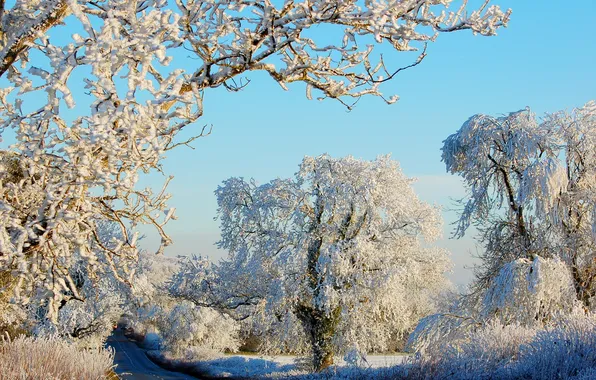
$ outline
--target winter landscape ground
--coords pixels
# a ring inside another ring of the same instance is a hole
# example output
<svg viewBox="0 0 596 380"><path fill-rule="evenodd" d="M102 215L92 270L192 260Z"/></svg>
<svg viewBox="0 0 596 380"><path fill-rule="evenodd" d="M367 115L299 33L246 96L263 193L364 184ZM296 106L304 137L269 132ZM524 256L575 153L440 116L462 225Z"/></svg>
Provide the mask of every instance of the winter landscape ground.
<svg viewBox="0 0 596 380"><path fill-rule="evenodd" d="M524 3L507 0L0 0L0 379L218 379L596 379L596 175L596 47L592 27L596 5L592 1Z"/></svg>

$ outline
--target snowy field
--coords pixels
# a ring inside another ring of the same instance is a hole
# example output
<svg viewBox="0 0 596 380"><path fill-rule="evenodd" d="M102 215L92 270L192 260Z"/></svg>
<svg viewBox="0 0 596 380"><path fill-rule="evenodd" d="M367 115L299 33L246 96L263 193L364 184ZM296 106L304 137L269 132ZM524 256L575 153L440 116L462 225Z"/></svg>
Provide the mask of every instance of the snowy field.
<svg viewBox="0 0 596 380"><path fill-rule="evenodd" d="M250 355L243 354L241 355L226 355L216 359L201 362L197 365L203 370L213 376L224 377L263 377L280 378L306 375L310 373L306 368L307 366L303 358L295 356L272 356ZM405 358L410 356L406 354L396 354L394 355L371 355L366 358L366 362L363 362L361 368L365 369L380 368L394 366L403 363ZM350 366L341 358L335 358L336 365L328 371L332 373L349 371Z"/></svg>

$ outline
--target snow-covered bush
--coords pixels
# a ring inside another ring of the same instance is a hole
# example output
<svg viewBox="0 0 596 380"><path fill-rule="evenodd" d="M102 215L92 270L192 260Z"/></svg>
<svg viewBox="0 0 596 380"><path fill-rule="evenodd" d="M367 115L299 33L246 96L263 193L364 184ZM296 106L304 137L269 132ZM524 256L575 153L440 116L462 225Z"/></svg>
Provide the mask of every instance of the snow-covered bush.
<svg viewBox="0 0 596 380"><path fill-rule="evenodd" d="M536 329L521 326L517 324L509 325L504 325L498 320L494 320L480 326L466 325L467 329L461 328L450 331L451 335L446 335L443 341L433 341L434 345L423 347L427 350L419 352L413 367L413 372L428 378L491 378L502 369L518 358L521 349L521 345L530 341L536 333Z"/></svg>
<svg viewBox="0 0 596 380"><path fill-rule="evenodd" d="M178 359L193 359L209 357L225 351L236 351L240 345L239 334L240 324L228 316L224 315L212 308L196 306L192 303L181 299L180 292L187 291L187 282L188 278L180 273L188 273L188 267L198 262L205 263L203 258L177 258L141 253L135 276L132 299L133 306L127 316L128 324L140 335L150 336L151 345L156 345ZM200 285L200 281L190 281L190 283Z"/></svg>
<svg viewBox="0 0 596 380"><path fill-rule="evenodd" d="M169 314L163 314L163 318L158 325L159 330L163 339L163 349L171 352L177 358L197 359L196 354L206 355L210 352L236 351L240 345L238 337L240 326L235 320L213 309L204 307L198 307L186 300L173 307Z"/></svg>
<svg viewBox="0 0 596 380"><path fill-rule="evenodd" d="M575 377L582 378L590 378L589 374L595 373L596 365L596 317L580 308L566 314L556 315L549 325L526 327L517 324L503 325L498 318L474 330L460 335L455 339L444 341L440 350L429 350L419 353L409 368L410 378L455 379L563 379Z"/></svg>
<svg viewBox="0 0 596 380"><path fill-rule="evenodd" d="M520 353L520 346L532 340L536 333L536 329L529 327L525 327L517 324L503 325L498 320L489 322L484 328L478 330L471 335L468 342L461 346L460 356L466 356L472 358L478 362L477 366L483 368L486 372L517 359Z"/></svg>
<svg viewBox="0 0 596 380"><path fill-rule="evenodd" d="M587 314L581 309L559 319L551 326L537 332L534 339L521 347L520 359L513 368L512 372L516 377L530 379L563 379L578 375L587 371L596 369L596 319L594 314Z"/></svg>
<svg viewBox="0 0 596 380"><path fill-rule="evenodd" d="M469 335L480 327L497 320L504 325L515 325L540 328L556 317L571 312L578 304L571 274L566 265L557 258L550 259L537 256L532 260L522 258L506 264L490 282L478 305L469 305L469 299L465 299L447 312L434 314L421 319L408 340L407 351L424 353L429 350L441 350L444 344L451 345Z"/></svg>
<svg viewBox="0 0 596 380"><path fill-rule="evenodd" d="M466 340L455 347L452 347L452 352L446 352L441 359L442 364L447 366L452 365L454 369L453 372L466 372L466 368L472 368L478 372L490 374L516 360L520 354L521 345L531 341L536 333L535 329L522 326L517 324L503 325L497 320L487 323L486 325L470 334Z"/></svg>
<svg viewBox="0 0 596 380"><path fill-rule="evenodd" d="M568 313L576 306L577 300L572 276L566 264L557 258L550 259L537 256L532 260L523 258L507 263L491 281L484 295L480 309L480 319L487 319L498 318L504 323L519 323L524 325L541 324L548 322L555 314Z"/></svg>
<svg viewBox="0 0 596 380"><path fill-rule="evenodd" d="M530 341L536 332L546 328L578 307L579 302L576 297L572 276L566 264L557 258L544 258L537 255L533 260L521 258L508 263L492 278L477 305L462 302L448 312L431 315L421 320L409 338L407 349L422 356L418 364L420 368L439 377L451 373L461 373L461 376L479 376L483 373L499 373L518 357L522 344Z"/></svg>
<svg viewBox="0 0 596 380"><path fill-rule="evenodd" d="M46 325L45 334L51 334L55 333L66 339L71 340L81 347L90 348L101 347L112 332L115 325L128 308L127 303L129 299L122 284L112 279L105 278L98 281L93 285L90 281L86 281L81 292L86 295L85 301L71 301L58 311L58 320L56 324ZM46 318L45 323L51 323ZM38 329L39 334L44 330Z"/></svg>
<svg viewBox="0 0 596 380"><path fill-rule="evenodd" d="M410 335L406 344L406 352L425 354L430 353L441 352L446 346L455 344L456 346L461 341L465 340L467 335L481 324L471 317L444 313L440 313L430 315L421 319L414 330Z"/></svg>
<svg viewBox="0 0 596 380"><path fill-rule="evenodd" d="M54 338L30 338L20 337L13 340L4 340L0 342L0 379L38 379L49 380L76 379L101 380L105 379L113 367L113 352L107 349L101 348L94 350L82 350L64 341Z"/></svg>
<svg viewBox="0 0 596 380"><path fill-rule="evenodd" d="M72 342L81 347L88 348L102 347L121 316L131 308L131 288L115 277L112 271L103 272L97 278L91 279L88 271L81 258L79 253L72 258L77 262L70 265L70 276L74 282L70 285L76 292L69 297L65 297L57 309L57 314L55 318L47 318L47 305L32 305L29 309L28 322L33 325L31 329L36 336L58 336L62 339ZM113 222L98 219L97 224L99 233L98 240L104 247L113 248L115 244L114 238L122 234L117 224Z"/></svg>
<svg viewBox="0 0 596 380"><path fill-rule="evenodd" d="M242 325L244 335L248 336L254 335L259 339L258 351L265 354L276 355L283 354L306 355L310 352L310 344L303 327L301 323L293 313L285 311L281 305L270 305L262 303L257 306L256 312L248 318Z"/></svg>

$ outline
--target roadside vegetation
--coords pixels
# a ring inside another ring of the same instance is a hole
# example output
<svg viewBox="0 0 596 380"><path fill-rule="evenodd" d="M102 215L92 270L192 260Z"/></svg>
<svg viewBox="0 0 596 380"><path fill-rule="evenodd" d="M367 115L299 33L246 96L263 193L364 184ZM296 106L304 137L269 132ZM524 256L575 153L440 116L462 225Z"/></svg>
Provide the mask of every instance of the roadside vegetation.
<svg viewBox="0 0 596 380"><path fill-rule="evenodd" d="M84 379L88 380L113 379L117 378L113 375L113 352L103 348L92 350L80 350L78 347L56 338L36 338L22 336L14 339L4 338L0 343L0 379L6 380L27 379L51 380L74 379Z"/></svg>

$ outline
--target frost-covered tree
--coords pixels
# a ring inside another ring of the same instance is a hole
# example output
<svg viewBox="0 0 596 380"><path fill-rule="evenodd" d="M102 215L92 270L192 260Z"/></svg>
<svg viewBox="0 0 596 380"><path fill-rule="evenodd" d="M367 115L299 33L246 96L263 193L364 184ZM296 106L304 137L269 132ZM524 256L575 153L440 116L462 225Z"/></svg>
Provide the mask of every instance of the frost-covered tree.
<svg viewBox="0 0 596 380"><path fill-rule="evenodd" d="M229 316L217 309L199 306L172 296L169 291L188 265L192 260L185 257L156 256L147 252L142 252L139 256L139 261L136 271L131 294L127 300L129 305L126 309L125 319L128 326L133 328L136 334L145 335L145 344L158 348L177 359L194 359L214 356L225 351L236 351L240 345L239 334L239 324Z"/></svg>
<svg viewBox="0 0 596 380"><path fill-rule="evenodd" d="M473 222L479 229L481 242L486 250L481 254L482 262L475 288L480 294L506 265L520 259L534 260L538 256L559 258L567 265L572 274L577 298L588 307L595 292L596 220L596 103L592 101L570 113L560 112L548 115L541 121L528 109L500 117L476 115L465 122L458 132L448 137L444 142L443 159L450 173L461 175L469 192L462 211L455 235L460 237Z"/></svg>
<svg viewBox="0 0 596 380"><path fill-rule="evenodd" d="M363 351L383 350L412 327L420 317L432 311L432 296L447 284L444 274L450 266L446 251L425 245L440 236L442 222L438 209L419 200L412 188L412 180L403 175L397 163L386 155L370 162L347 157L338 159L323 155L304 159L295 178L274 180L264 185L238 178L229 178L216 190L222 238L218 246L229 251L229 257L210 272L206 265L187 272L192 287L186 297L199 303L206 302L224 309L233 310L240 316L254 314L256 323L262 320L271 328L292 332L301 326L302 337L292 343L306 342L312 355L315 369L320 370L333 363L333 355L354 344Z"/></svg>
<svg viewBox="0 0 596 380"><path fill-rule="evenodd" d="M472 289L472 297L465 297L440 313L424 318L410 337L408 346L412 350L427 351L433 347L441 352L445 345L457 345L468 340L470 335L487 324L519 325L539 329L553 320L578 308L578 303L585 308L592 308L594 292L594 270L596 211L596 103L592 101L570 112L559 112L547 115L541 121L528 109L497 117L474 115L459 130L444 141L443 156L448 171L462 177L469 193L463 200L463 207L455 234L461 237L472 223L480 230L479 240L485 246L481 256L482 262Z"/></svg>
<svg viewBox="0 0 596 380"><path fill-rule="evenodd" d="M544 123L548 128L558 131L562 141L560 154L564 159L564 181L566 185L565 189L554 199L547 215L549 221L556 229L558 236L556 251L567 264L571 270L578 299L588 306L593 307L593 298L596 294L596 157L596 102L592 101L571 112L558 112L545 118Z"/></svg>
<svg viewBox="0 0 596 380"><path fill-rule="evenodd" d="M232 318L216 309L197 306L187 300L177 303L169 312L162 314L160 326L160 334L163 339L162 348L178 358L197 359L197 356L207 356L227 351L232 352L237 351L240 345L239 334L240 325Z"/></svg>
<svg viewBox="0 0 596 380"><path fill-rule="evenodd" d="M165 151L186 143L176 138L179 131L195 123L203 113L203 99L207 89L223 86L235 92L248 83L241 76L251 71L263 71L284 88L291 82L304 82L308 98L313 91L323 98L355 99L367 94L381 96L380 85L407 67L418 65L426 54L426 44L435 40L440 33L467 30L483 35L492 35L509 21L509 13L485 1L476 9L468 9L467 1L449 12L450 0L417 0L364 2L333 0L271 2L267 0L248 1L140 0L20 0L0 3L0 136L14 135L16 142L9 148L19 156L24 179L10 188L0 183L0 265L17 276L16 299L26 304L32 295L45 297L49 317L55 320L65 297L79 298L70 267L82 260L90 277L111 271L117 279L130 283L138 251L136 225L152 225L163 240L158 252L171 242L163 227L174 214L167 204L165 187L157 191L137 186L140 174L160 170ZM32 182L40 189L35 210L24 219L19 205L8 200L7 191L19 195ZM396 52L421 50L410 66L396 68L384 62L376 47L387 44ZM99 240L97 220L117 222L122 234L107 246ZM311 31L319 25L330 26L323 39ZM7 171L2 163L0 173Z"/></svg>
<svg viewBox="0 0 596 380"><path fill-rule="evenodd" d="M474 115L458 131L445 140L443 150L443 159L449 172L460 175L469 191L469 197L463 200L464 206L455 233L455 237L461 237L472 222L478 227L485 250L482 254L484 269L480 273L478 287L485 288L487 283L500 269L506 263L521 257L531 258L544 249L544 230L540 231L540 225L532 211L536 201L560 190L561 185L549 181L550 178L562 178L552 171L559 169L557 153L554 147L558 141L551 131L542 128L529 110L522 110L503 117L494 117L483 115ZM552 188L535 187L537 183L546 185L553 184ZM548 194L533 194L534 190L546 190Z"/></svg>
<svg viewBox="0 0 596 380"><path fill-rule="evenodd" d="M143 335L147 333L155 332L160 319L164 313L167 314L171 308L175 306L176 302L168 293L168 283L171 279L173 274L178 272L180 263L179 258L166 256L156 256L152 253L144 251L139 254L139 259L135 271L130 301L130 307L127 311L127 324L134 329L136 333Z"/></svg>

